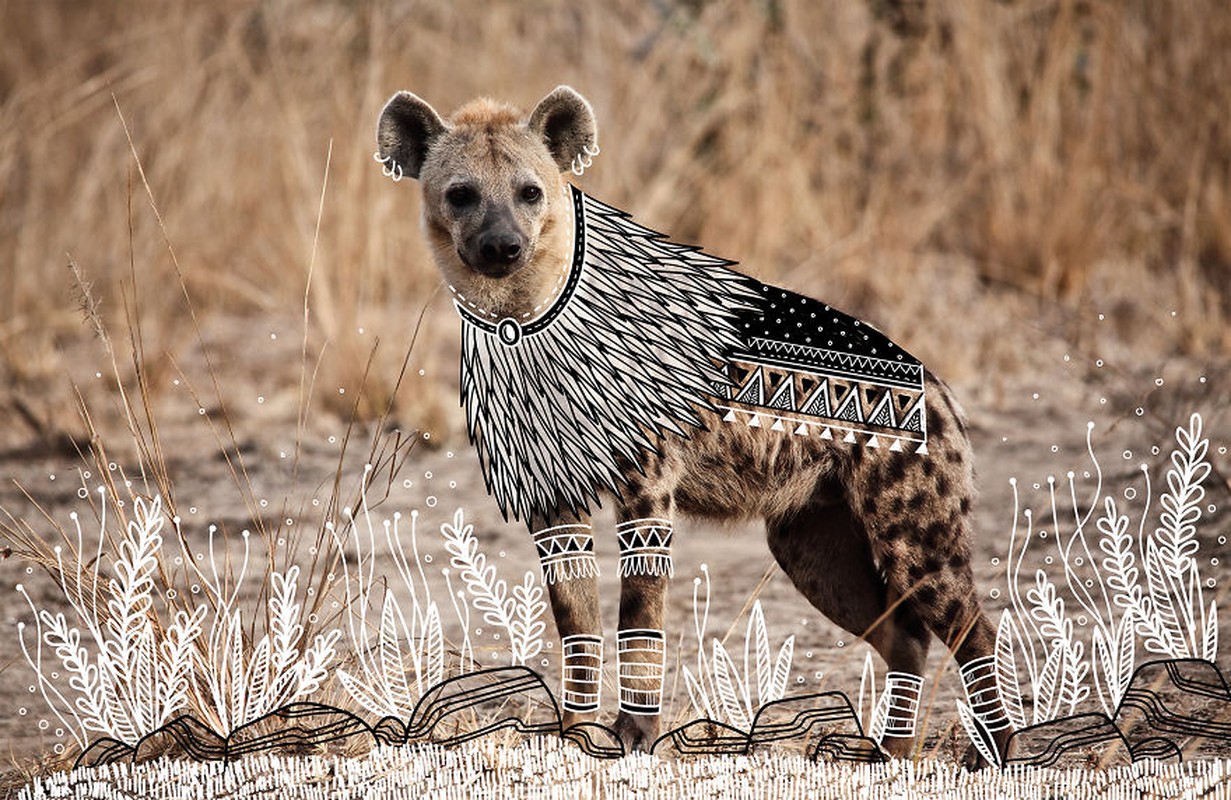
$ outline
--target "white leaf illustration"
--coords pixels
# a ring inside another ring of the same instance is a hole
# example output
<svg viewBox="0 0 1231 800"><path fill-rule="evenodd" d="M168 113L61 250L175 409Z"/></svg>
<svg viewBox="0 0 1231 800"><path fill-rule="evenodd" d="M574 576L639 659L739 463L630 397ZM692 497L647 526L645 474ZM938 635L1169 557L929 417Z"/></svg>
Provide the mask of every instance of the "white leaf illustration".
<svg viewBox="0 0 1231 800"><path fill-rule="evenodd" d="M746 653L750 642L754 648L757 688L758 707L776 698L773 695L773 671L767 629L761 604L758 599L754 603L749 619L745 641ZM745 660L745 669L748 670L747 656Z"/></svg>
<svg viewBox="0 0 1231 800"><path fill-rule="evenodd" d="M441 620L437 605L433 601L428 607L422 646L426 652L425 664L426 680L421 682L420 689L420 695L432 686L442 681L444 676L444 645Z"/></svg>
<svg viewBox="0 0 1231 800"><path fill-rule="evenodd" d="M997 748L993 738L966 703L960 699L956 700L960 720L968 736L979 752L988 763L1001 766Z"/></svg>
<svg viewBox="0 0 1231 800"><path fill-rule="evenodd" d="M998 690L1007 715L1012 725L1019 729L1026 726L1015 647L1016 627L1011 611L1006 610L1002 612L997 631L995 650L996 681Z"/></svg>
<svg viewBox="0 0 1231 800"><path fill-rule="evenodd" d="M1147 640L1146 647L1157 652L1167 653L1176 658L1187 658L1188 654L1185 635L1178 618L1175 605L1173 580L1175 574L1168 571L1168 562L1164 558L1157 543L1152 540L1148 542L1144 563L1151 603L1150 609L1157 624L1157 630L1164 636L1161 641Z"/></svg>
<svg viewBox="0 0 1231 800"><path fill-rule="evenodd" d="M1215 601L1211 600L1205 619L1205 629L1202 641L1202 659L1215 663L1218 646L1218 632L1217 609Z"/></svg>
<svg viewBox="0 0 1231 800"><path fill-rule="evenodd" d="M338 669L336 673L347 693L366 710L378 719L388 716L397 716L398 710L392 707L376 692L371 689L367 684L344 669Z"/></svg>
<svg viewBox="0 0 1231 800"><path fill-rule="evenodd" d="M741 730L747 731L750 725L748 700L746 696L741 696L742 685L735 665L725 648L718 639L714 637L712 644L715 688L724 712L733 725Z"/></svg>
<svg viewBox="0 0 1231 800"><path fill-rule="evenodd" d="M697 717L704 719L713 719L717 716L711 707L709 699L705 691L686 665L682 665L686 689L692 706Z"/></svg>
<svg viewBox="0 0 1231 800"><path fill-rule="evenodd" d="M771 696L762 703L775 701L781 699L785 696L792 662L795 635L791 634L783 643L777 656L773 673Z"/></svg>
<svg viewBox="0 0 1231 800"><path fill-rule="evenodd" d="M1094 679L1099 700L1106 714L1110 717L1114 715L1116 704L1115 692L1118 675L1118 671L1113 654L1101 627L1095 627L1092 636L1092 649L1096 659L1094 673Z"/></svg>
<svg viewBox="0 0 1231 800"><path fill-rule="evenodd" d="M882 691L872 712L871 721L867 736L880 745L888 722L891 694L887 691Z"/></svg>
<svg viewBox="0 0 1231 800"><path fill-rule="evenodd" d="M1118 638L1118 656L1116 660L1118 671L1116 678L1116 692L1114 698L1117 706L1124 696L1130 684L1135 665L1134 661L1135 653L1135 643L1133 618L1131 612L1121 619L1117 632Z"/></svg>
<svg viewBox="0 0 1231 800"><path fill-rule="evenodd" d="M1057 643L1051 649L1039 674L1038 682L1035 688L1035 704L1033 718L1034 724L1050 721L1056 717L1060 702L1060 684L1063 679L1063 669L1064 649L1062 644Z"/></svg>
<svg viewBox="0 0 1231 800"><path fill-rule="evenodd" d="M875 673L871 652L866 652L861 674L860 685L856 710L858 714L865 733L871 728L872 718L877 702L877 697Z"/></svg>
<svg viewBox="0 0 1231 800"><path fill-rule="evenodd" d="M391 592L386 592L382 607L379 634L380 650L380 665L383 682L390 705L396 709L403 709L412 706L401 644L401 632L405 630L405 621L395 595ZM407 641L411 647L415 643Z"/></svg>

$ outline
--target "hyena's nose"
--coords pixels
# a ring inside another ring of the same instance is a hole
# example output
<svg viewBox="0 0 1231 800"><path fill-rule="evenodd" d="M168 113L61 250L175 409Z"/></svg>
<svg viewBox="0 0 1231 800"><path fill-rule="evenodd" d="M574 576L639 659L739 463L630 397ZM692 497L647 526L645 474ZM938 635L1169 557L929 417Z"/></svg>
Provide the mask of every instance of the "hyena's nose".
<svg viewBox="0 0 1231 800"><path fill-rule="evenodd" d="M521 236L512 232L500 232L485 236L480 242L480 255L485 262L496 265L508 265L518 260L523 252L523 241Z"/></svg>

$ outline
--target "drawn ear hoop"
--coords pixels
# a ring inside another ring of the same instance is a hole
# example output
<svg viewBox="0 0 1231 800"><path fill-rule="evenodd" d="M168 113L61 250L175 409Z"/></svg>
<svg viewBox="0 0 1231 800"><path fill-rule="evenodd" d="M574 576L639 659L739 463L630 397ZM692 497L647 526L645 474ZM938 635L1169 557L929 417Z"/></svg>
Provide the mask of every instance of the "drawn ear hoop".
<svg viewBox="0 0 1231 800"><path fill-rule="evenodd" d="M592 149L589 145L582 145L582 153L578 154L573 157L570 169L575 176L582 176L585 170L592 165L594 157L600 154L601 150L599 146L595 144Z"/></svg>
<svg viewBox="0 0 1231 800"><path fill-rule="evenodd" d="M374 160L382 164L382 174L387 177L391 177L394 182L398 182L402 180L404 175L401 165L396 162L391 156L386 156L382 157L378 151L374 153Z"/></svg>

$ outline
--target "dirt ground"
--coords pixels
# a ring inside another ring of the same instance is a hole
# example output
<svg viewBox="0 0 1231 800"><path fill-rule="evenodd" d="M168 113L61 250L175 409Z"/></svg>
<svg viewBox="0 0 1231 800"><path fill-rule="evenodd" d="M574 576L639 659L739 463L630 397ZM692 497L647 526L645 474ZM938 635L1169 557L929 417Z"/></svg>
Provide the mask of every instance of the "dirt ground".
<svg viewBox="0 0 1231 800"><path fill-rule="evenodd" d="M1231 533L1228 495L1231 377L1226 364L1200 364L1177 360L1161 365L1133 364L1130 358L1103 365L1038 336L1051 368L999 381L995 392L979 382L956 386L970 418L980 484L975 569L984 608L996 616L1005 603L1003 561L1014 516L1010 477L1017 476L1025 503L1044 513L1046 477L1076 470L1083 497L1094 487L1081 477L1091 466L1085 451L1086 422L1092 419L1105 490L1124 500L1124 487L1139 475L1139 463L1164 466L1175 424L1186 423L1191 412L1203 412L1213 466L1205 501L1216 510L1203 516L1200 529L1202 576L1216 578L1225 592L1231 553L1217 538ZM206 344L214 354L235 440L226 449L242 455L253 502L247 506L210 427L222 421L217 408L206 402L203 414L185 387L173 384L156 399L160 433L179 508L190 536L203 537L207 522L232 531L251 526L254 511L280 523L316 526L337 472L345 425L330 413L312 413L296 448L300 342L292 319L280 324L217 317L206 327ZM696 649L692 626L693 581L705 563L712 582L709 635L721 636L735 622L731 651L742 650L743 618L736 622L765 572L774 573L760 594L774 649L788 634L797 637L790 690L841 689L855 698L866 646L819 616L774 569L758 522L720 530L682 520L675 536L676 575L670 598L667 721L689 717L677 657L690 664ZM458 413L451 408L456 385L454 321L446 306L434 308L428 322L442 331L432 346L441 349L439 374L423 376L440 384L451 417L424 446L416 447L391 484L389 498L373 512L378 519L419 509L419 541L438 567L446 562L437 529L460 507L476 527L484 551L510 583L537 566L531 541L519 525L505 524L486 493ZM14 585L24 583L37 604L58 608L56 586L16 557L0 560L0 755L18 762L50 751L55 723L39 728L48 713L30 692L31 674L17 646L15 624L32 616ZM12 427L0 434L0 507L46 531L34 503L65 525L70 511L86 512L78 490L98 484L89 464L71 455L44 451ZM943 648L934 645L929 666L931 712L926 723L925 752L946 756L953 751L957 681ZM603 612L609 637L614 629L618 592L615 537L596 536L602 575ZM355 430L342 470L343 493L353 494L372 429ZM107 434L117 469L138 473L124 432L113 425ZM75 381L108 380L103 361L86 349L76 361ZM489 631L472 635L481 659L507 662ZM548 649L538 665L555 686L559 667ZM184 355L184 374L201 374L199 353ZM596 518L596 531L613 531L611 511L605 508ZM1224 641L1231 623L1229 612L1222 614ZM1037 553L1043 559L1050 544L1040 544ZM614 686L604 691L613 708Z"/></svg>

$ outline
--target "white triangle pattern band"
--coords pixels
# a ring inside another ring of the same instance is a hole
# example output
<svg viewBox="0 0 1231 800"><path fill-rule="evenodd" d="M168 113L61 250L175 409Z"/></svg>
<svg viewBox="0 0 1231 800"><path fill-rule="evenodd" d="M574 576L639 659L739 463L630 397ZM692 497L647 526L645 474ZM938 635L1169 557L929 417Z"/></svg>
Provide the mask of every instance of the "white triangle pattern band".
<svg viewBox="0 0 1231 800"><path fill-rule="evenodd" d="M620 550L620 577L637 576L673 576L673 566L670 550L673 533L671 520L656 518L643 518L618 524L616 529Z"/></svg>
<svg viewBox="0 0 1231 800"><path fill-rule="evenodd" d="M787 416L775 414L762 408L754 409L720 404L715 407L723 413L722 421L755 428L766 427L776 431L789 432L797 436L815 436L824 440L833 440L837 430L839 439L848 444L859 444L872 448L886 446L891 452L910 452L925 455L929 453L925 438L894 435L884 431L874 432L860 428L846 426L828 419L823 421L801 420L799 416Z"/></svg>
<svg viewBox="0 0 1231 800"><path fill-rule="evenodd" d="M542 569L544 584L551 585L564 581L597 577L600 573L594 554L592 527L586 524L565 524L539 530L533 536Z"/></svg>

